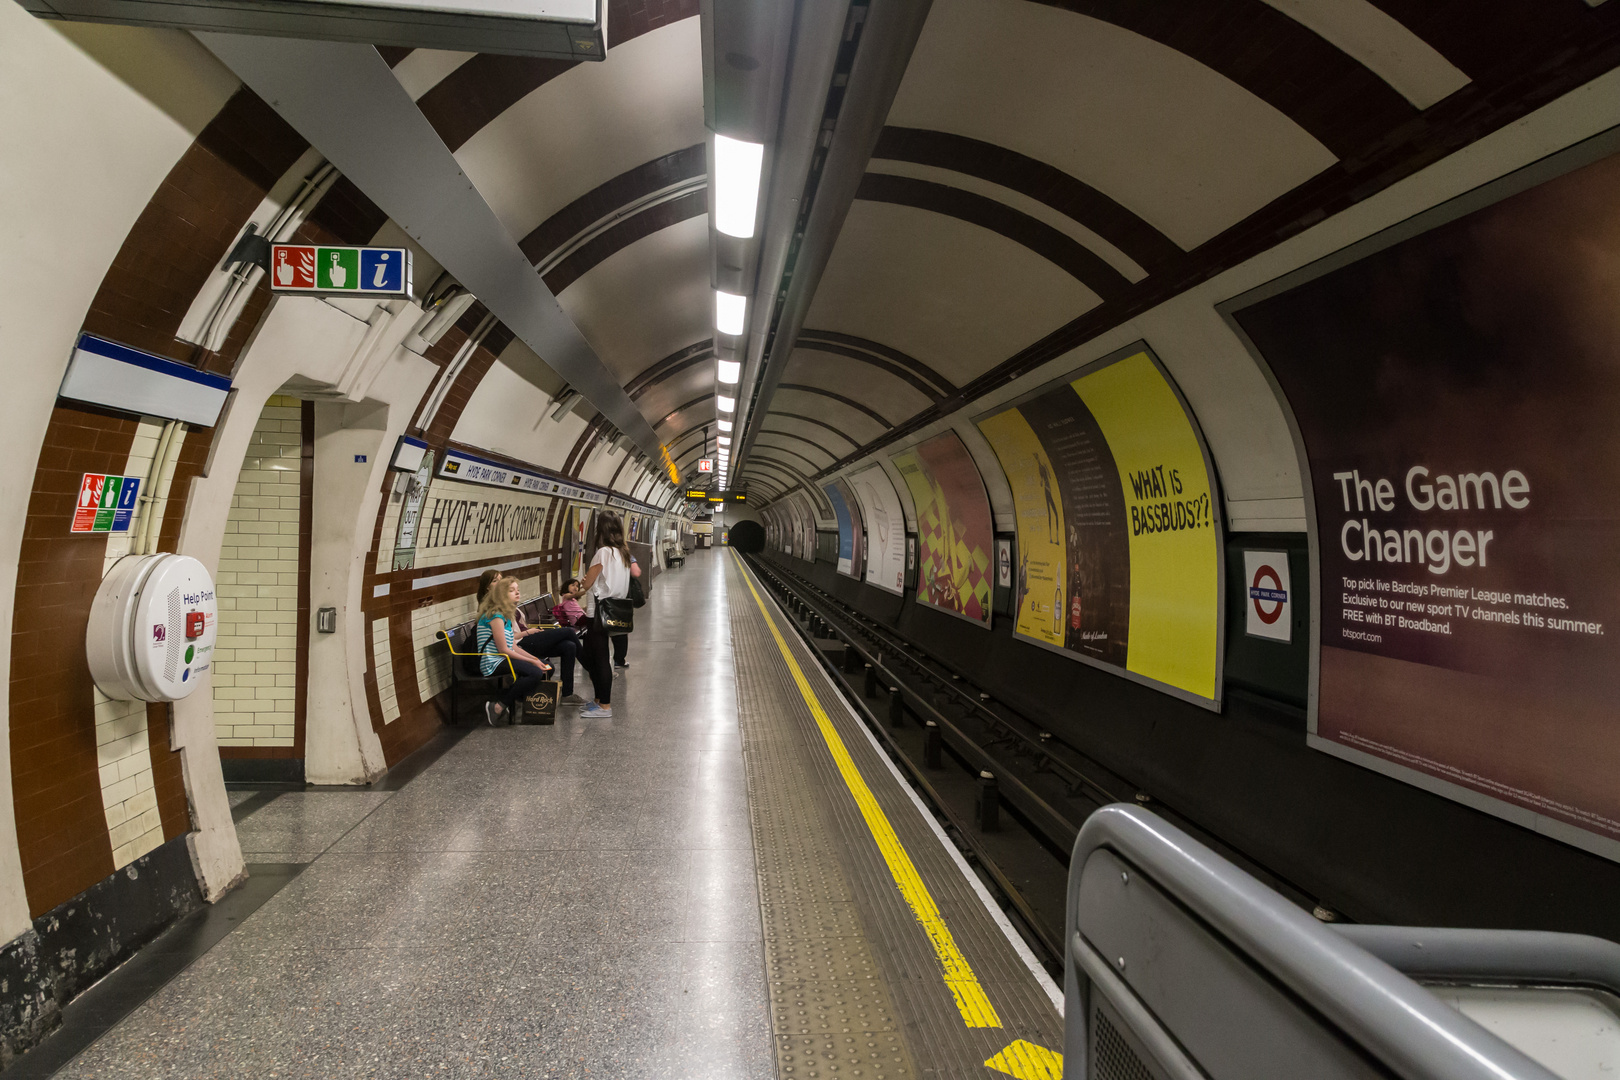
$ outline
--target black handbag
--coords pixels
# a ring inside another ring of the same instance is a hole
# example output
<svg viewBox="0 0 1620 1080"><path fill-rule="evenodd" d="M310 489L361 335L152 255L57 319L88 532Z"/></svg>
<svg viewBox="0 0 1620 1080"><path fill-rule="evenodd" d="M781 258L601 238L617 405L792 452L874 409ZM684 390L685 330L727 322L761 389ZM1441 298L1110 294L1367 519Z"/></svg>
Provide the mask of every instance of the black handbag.
<svg viewBox="0 0 1620 1080"><path fill-rule="evenodd" d="M595 624L608 635L630 634L634 629L634 604L629 598L597 598Z"/></svg>
<svg viewBox="0 0 1620 1080"><path fill-rule="evenodd" d="M628 592L628 598L633 608L640 608L646 605L647 600L645 592L638 577L631 577Z"/></svg>

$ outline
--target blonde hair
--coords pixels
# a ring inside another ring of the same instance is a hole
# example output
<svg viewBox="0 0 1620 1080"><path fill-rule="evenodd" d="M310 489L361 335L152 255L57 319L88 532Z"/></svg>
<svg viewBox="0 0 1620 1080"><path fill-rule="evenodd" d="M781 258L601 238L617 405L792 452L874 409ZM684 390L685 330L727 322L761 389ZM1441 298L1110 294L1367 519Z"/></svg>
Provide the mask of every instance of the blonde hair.
<svg viewBox="0 0 1620 1080"><path fill-rule="evenodd" d="M511 584L517 582L515 578L498 578L490 584L479 604L478 615L480 619L487 615L498 615L504 619L508 627L515 627L516 611L516 603L511 597Z"/></svg>

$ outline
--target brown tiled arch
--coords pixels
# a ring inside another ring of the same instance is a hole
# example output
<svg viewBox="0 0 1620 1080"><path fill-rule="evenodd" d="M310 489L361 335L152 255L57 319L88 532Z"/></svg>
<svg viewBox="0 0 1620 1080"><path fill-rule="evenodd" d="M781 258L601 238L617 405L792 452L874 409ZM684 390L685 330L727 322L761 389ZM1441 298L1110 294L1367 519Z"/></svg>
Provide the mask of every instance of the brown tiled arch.
<svg viewBox="0 0 1620 1080"><path fill-rule="evenodd" d="M900 127L884 127L872 157L924 165L955 171L1006 187L1046 205L1102 237L1150 273L1172 262L1182 253L1179 247L1152 225L1106 195L1065 172L1033 158L981 140L934 130Z"/></svg>
<svg viewBox="0 0 1620 1080"><path fill-rule="evenodd" d="M707 191L698 190L668 201L657 203L623 219L589 240L562 260L542 278L554 295L559 294L593 268L630 244L681 222L707 213Z"/></svg>
<svg viewBox="0 0 1620 1080"><path fill-rule="evenodd" d="M868 173L861 179L856 198L908 206L963 220L1010 239L1035 252L1083 284L1105 301L1123 295L1132 284L1117 269L1079 242L1038 219L982 195L926 180L883 173Z"/></svg>
<svg viewBox="0 0 1620 1080"><path fill-rule="evenodd" d="M1486 5L1473 0L1371 0L1377 6L1438 51L1473 80L1491 80L1502 68L1512 66L1527 51L1556 53L1564 45L1590 38L1606 19L1612 28L1617 14L1584 4L1548 4L1540 0L1494 0Z"/></svg>
<svg viewBox="0 0 1620 1080"><path fill-rule="evenodd" d="M522 239L519 246L534 264L538 264L582 232L620 210L664 189L707 175L705 144L699 143L645 162L606 181L554 213Z"/></svg>
<svg viewBox="0 0 1620 1080"><path fill-rule="evenodd" d="M1372 71L1306 27L1259 0L1091 0L1029 0L1105 21L1172 48L1216 71L1282 112L1341 159L1357 157L1393 129L1418 117L1418 110Z"/></svg>

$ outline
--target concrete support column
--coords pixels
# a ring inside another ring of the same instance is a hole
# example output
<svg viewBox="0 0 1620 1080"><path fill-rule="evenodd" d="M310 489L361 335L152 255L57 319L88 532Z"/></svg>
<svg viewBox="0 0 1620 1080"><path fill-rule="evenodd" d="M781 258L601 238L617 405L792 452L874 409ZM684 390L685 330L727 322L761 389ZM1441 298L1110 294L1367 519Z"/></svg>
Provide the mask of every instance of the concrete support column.
<svg viewBox="0 0 1620 1080"><path fill-rule="evenodd" d="M372 725L364 689L366 620L361 610L365 563L380 497L379 474L394 446L389 434L389 405L369 400L359 403L319 402L315 403L314 488L310 566L311 624L302 631L309 635L309 668L306 688L305 771L307 781L322 784L363 784L380 777L387 768L380 741ZM319 633L315 625L316 614L324 606L337 611L336 633Z"/></svg>

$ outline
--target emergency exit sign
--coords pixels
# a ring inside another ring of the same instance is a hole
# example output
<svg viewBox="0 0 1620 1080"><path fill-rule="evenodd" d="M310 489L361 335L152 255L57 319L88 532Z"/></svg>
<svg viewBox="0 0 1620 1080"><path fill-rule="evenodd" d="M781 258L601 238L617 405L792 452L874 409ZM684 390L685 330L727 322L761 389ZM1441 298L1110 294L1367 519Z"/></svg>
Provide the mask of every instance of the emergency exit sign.
<svg viewBox="0 0 1620 1080"><path fill-rule="evenodd" d="M411 251L407 248L391 248L288 244L271 244L270 277L272 292L322 296L338 295L410 298L412 282Z"/></svg>
<svg viewBox="0 0 1620 1080"><path fill-rule="evenodd" d="M100 533L125 533L130 529L142 479L138 477L85 473L82 479L80 492L71 523L71 532L77 534Z"/></svg>

